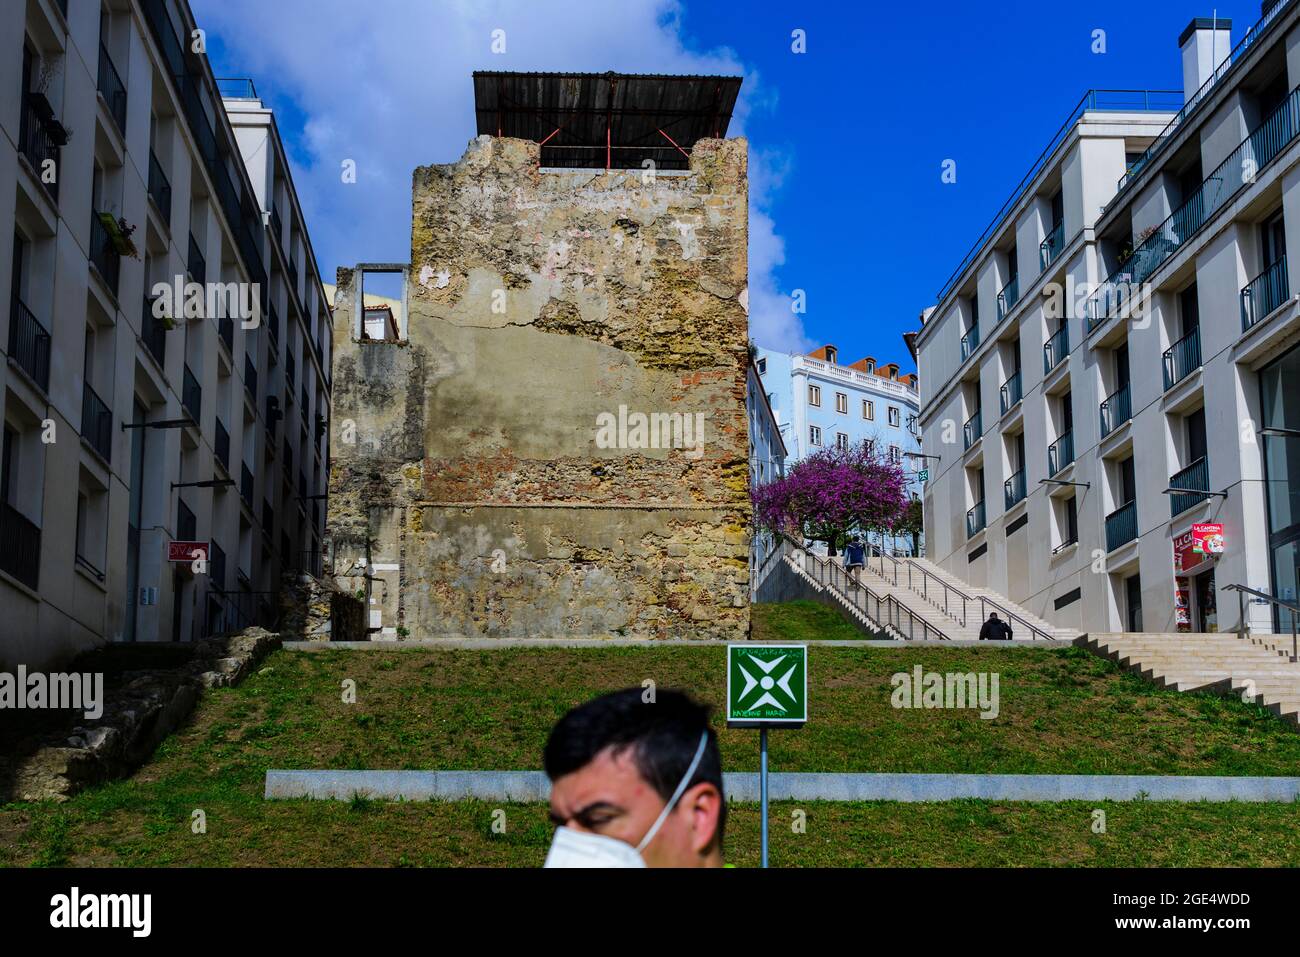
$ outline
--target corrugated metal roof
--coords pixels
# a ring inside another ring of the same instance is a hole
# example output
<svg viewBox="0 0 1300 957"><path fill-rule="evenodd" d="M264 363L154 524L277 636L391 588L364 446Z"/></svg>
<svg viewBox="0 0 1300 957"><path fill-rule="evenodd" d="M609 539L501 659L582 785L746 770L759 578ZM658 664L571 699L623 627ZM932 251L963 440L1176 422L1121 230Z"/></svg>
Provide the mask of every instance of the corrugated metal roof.
<svg viewBox="0 0 1300 957"><path fill-rule="evenodd" d="M529 139L542 144L541 166L576 168L641 168L645 159L653 160L658 169L687 169L689 164L687 155L698 139L725 137L742 81L740 77L595 73L532 73L476 71L473 76L478 134Z"/></svg>

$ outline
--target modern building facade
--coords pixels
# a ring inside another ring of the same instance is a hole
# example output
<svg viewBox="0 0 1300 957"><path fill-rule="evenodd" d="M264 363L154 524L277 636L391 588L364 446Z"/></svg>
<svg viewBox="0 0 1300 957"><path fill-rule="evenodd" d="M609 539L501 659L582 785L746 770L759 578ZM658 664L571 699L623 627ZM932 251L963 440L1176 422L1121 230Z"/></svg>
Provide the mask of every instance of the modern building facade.
<svg viewBox="0 0 1300 957"><path fill-rule="evenodd" d="M0 469L0 661L42 666L104 641L187 640L254 621L273 621L282 571L309 565L306 550L319 540L324 504L311 516L310 494L324 490L326 435L314 417L328 414L329 317L274 124L241 96L232 122L205 55L196 51L197 23L184 0L134 0L106 5L96 0L7 0L1 5L0 106L0 218L14 223L0 238L0 327L4 438ZM292 468L280 437L301 440L305 421L307 446L294 445ZM284 375L292 354L299 370L292 389ZM275 146L256 155L258 136Z"/></svg>
<svg viewBox="0 0 1300 957"><path fill-rule="evenodd" d="M929 555L949 572L976 585L994 589L1058 626L1097 632L1234 630L1242 620L1255 631L1290 630L1290 613L1261 598L1243 599L1231 585L1294 601L1299 547L1300 392L1300 278L1287 269L1286 250L1300 224L1300 3L1267 4L1262 19L1233 44L1230 22L1197 17L1179 37L1185 89L1177 94L1091 91L944 287L916 338L922 382L921 426L927 452L937 455L924 496Z"/></svg>
<svg viewBox="0 0 1300 957"><path fill-rule="evenodd" d="M746 406L748 415L749 449L749 481L751 490L784 477L787 451L775 413L758 370L758 362L756 358L749 364L746 389ZM775 540L771 534L764 532L754 532L750 552L750 573L751 591L757 587L757 570L773 552Z"/></svg>

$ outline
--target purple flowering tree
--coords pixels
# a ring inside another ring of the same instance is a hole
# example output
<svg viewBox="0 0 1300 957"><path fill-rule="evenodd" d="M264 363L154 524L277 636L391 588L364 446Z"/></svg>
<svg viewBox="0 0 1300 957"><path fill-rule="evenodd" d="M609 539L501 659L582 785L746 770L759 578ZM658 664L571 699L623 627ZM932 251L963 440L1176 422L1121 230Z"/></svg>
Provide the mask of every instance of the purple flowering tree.
<svg viewBox="0 0 1300 957"><path fill-rule="evenodd" d="M830 553L835 554L836 543L848 533L891 530L900 523L908 503L907 480L901 465L890 462L878 455L871 444L863 442L844 449L832 448L821 450L795 463L785 477L754 489L752 494L756 523L766 530L827 543Z"/></svg>

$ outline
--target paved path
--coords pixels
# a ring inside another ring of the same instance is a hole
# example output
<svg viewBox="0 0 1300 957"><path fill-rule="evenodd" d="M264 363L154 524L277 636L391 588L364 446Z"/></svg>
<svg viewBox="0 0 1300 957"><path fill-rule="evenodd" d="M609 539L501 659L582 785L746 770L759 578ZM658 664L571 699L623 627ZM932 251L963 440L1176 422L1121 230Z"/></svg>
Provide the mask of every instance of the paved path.
<svg viewBox="0 0 1300 957"><path fill-rule="evenodd" d="M770 773L769 781L771 800L883 801L926 802L973 798L1001 801L1123 801L1139 799L1181 801L1265 801L1288 802L1300 799L1300 777L1165 776L1147 775L1023 775L847 773ZM546 801L549 797L549 781L540 771L375 771L269 770L266 775L266 799L303 798L350 800L354 793L381 799L425 801L473 799L513 802ZM754 803L759 797L758 773L726 773L723 784L730 800Z"/></svg>

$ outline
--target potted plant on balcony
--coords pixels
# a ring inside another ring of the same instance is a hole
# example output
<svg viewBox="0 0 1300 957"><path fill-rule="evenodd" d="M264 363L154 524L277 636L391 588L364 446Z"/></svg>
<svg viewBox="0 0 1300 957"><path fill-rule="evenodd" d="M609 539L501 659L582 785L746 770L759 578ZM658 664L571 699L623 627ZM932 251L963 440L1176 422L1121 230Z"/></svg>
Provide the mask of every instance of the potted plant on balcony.
<svg viewBox="0 0 1300 957"><path fill-rule="evenodd" d="M139 259L139 253L131 237L136 229L135 225L128 224L124 218L115 218L111 213L101 212L98 217L109 237L115 252L120 256L125 256L135 259Z"/></svg>

